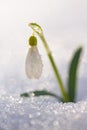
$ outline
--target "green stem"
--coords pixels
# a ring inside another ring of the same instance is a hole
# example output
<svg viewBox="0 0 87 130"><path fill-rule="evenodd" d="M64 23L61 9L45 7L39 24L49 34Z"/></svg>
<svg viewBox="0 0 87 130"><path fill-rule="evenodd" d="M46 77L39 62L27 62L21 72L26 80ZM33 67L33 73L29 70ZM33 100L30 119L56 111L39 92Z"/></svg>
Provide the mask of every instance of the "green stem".
<svg viewBox="0 0 87 130"><path fill-rule="evenodd" d="M66 92L61 78L58 70L55 63L52 55L48 45L44 37L45 36L40 36L41 39L43 43L46 50L48 56L51 64L56 77L58 83L62 94L64 99L66 100L64 101L68 101L68 96Z"/></svg>
<svg viewBox="0 0 87 130"><path fill-rule="evenodd" d="M58 83L62 94L63 98L65 102L68 102L69 100L67 93L65 89L61 78L58 70L55 63L52 55L48 45L44 37L43 32L41 27L35 23L30 23L29 26L38 34L41 39L46 50L47 54L52 66L54 72Z"/></svg>

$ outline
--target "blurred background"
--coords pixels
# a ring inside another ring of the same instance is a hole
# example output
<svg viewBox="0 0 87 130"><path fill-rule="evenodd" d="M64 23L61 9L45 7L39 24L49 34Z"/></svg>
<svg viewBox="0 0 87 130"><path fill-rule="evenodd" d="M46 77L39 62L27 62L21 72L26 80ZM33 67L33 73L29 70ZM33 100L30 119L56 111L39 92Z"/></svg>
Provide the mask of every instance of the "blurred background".
<svg viewBox="0 0 87 130"><path fill-rule="evenodd" d="M41 78L38 80L31 80L26 77L25 70L25 60L29 47L27 41L29 37L32 33L32 30L28 27L28 23L33 22L35 22L42 26L44 33L45 37L47 40L52 53L60 72L65 84L67 85L67 79L68 69L69 63L75 50L78 46L83 46L83 52L82 57L79 68L78 79L77 97L77 101L84 99L87 97L87 68L86 70L87 62L86 58L87 56L87 15L86 17L87 9L87 1L85 0L30 0L7 0L9 1L4 0L2 1L0 0L0 95L20 95L20 93L31 90L38 89L47 89L51 91L53 91L60 94L59 89L58 91L56 80L50 64L44 49L41 41L38 38L38 48L42 58L43 64L43 72Z"/></svg>

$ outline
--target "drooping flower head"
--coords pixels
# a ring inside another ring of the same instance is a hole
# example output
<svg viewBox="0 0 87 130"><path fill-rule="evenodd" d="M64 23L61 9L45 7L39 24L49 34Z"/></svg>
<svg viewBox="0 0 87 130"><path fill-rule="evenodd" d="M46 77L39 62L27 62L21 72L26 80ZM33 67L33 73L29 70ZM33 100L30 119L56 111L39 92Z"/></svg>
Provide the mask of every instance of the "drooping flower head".
<svg viewBox="0 0 87 130"><path fill-rule="evenodd" d="M38 50L37 45L37 39L33 34L29 39L29 43L30 47L28 51L27 58L26 56L25 68L26 74L28 78L32 79L36 79L40 78L40 77L42 73L42 69L43 67L41 57Z"/></svg>

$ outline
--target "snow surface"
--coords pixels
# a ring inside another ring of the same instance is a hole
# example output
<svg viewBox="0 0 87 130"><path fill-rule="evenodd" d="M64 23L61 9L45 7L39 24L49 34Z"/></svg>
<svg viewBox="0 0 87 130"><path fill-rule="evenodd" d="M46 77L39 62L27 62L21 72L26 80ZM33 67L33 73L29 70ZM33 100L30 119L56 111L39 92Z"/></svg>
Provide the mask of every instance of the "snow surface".
<svg viewBox="0 0 87 130"><path fill-rule="evenodd" d="M0 99L0 130L87 130L87 99L83 101L76 103L58 103L55 99L47 97L44 98L40 97L41 98L36 98L32 97L31 99L27 99L13 96L1 96Z"/></svg>

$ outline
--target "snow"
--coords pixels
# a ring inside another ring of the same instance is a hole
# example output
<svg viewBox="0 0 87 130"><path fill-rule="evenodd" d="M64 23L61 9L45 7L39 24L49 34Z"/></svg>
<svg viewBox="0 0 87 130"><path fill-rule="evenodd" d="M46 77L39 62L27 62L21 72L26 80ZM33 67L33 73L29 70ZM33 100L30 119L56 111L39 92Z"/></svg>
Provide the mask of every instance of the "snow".
<svg viewBox="0 0 87 130"><path fill-rule="evenodd" d="M0 99L0 130L41 130L66 130L87 130L87 99L84 100L77 103L58 103L55 99L47 97L43 98L44 97L36 98L32 97L31 99L27 99L13 96L1 96Z"/></svg>

